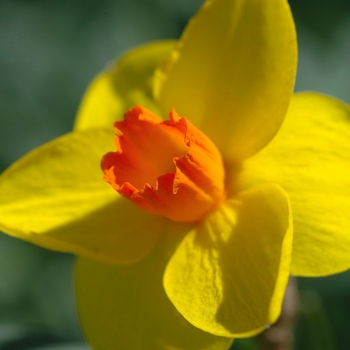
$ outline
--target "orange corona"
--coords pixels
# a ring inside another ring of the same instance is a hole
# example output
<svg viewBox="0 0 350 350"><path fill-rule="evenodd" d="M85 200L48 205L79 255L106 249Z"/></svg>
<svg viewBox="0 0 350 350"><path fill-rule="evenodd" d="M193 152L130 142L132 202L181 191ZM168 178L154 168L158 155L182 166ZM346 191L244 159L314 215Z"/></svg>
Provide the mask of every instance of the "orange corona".
<svg viewBox="0 0 350 350"><path fill-rule="evenodd" d="M188 119L178 116L174 109L169 114L170 120L164 121L142 106L136 106L127 111L124 116L124 121L117 121L114 125L117 132L115 136L116 152L109 152L102 159L101 166L104 173L104 179L120 194L134 203L142 209L152 213L162 215L172 220L182 222L195 222L199 221L220 204L225 198L224 178L225 174L222 159L218 150L208 137L190 123Z"/></svg>

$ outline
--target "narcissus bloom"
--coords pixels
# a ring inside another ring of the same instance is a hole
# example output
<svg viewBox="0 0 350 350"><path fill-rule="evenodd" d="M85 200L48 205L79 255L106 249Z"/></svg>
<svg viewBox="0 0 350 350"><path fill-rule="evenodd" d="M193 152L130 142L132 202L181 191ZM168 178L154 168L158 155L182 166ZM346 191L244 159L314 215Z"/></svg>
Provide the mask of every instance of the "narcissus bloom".
<svg viewBox="0 0 350 350"><path fill-rule="evenodd" d="M292 96L296 67L296 37L290 11L286 0L208 0L189 24L180 40L153 43L132 50L94 80L83 99L73 132L34 150L3 173L0 179L0 230L47 248L78 255L75 272L77 303L82 327L90 344L96 349L228 349L234 338L254 335L278 319L289 274L300 276L322 276L346 270L350 267L350 174L349 167L350 107L340 101L315 93L300 93ZM100 163L106 182L102 178Z"/></svg>

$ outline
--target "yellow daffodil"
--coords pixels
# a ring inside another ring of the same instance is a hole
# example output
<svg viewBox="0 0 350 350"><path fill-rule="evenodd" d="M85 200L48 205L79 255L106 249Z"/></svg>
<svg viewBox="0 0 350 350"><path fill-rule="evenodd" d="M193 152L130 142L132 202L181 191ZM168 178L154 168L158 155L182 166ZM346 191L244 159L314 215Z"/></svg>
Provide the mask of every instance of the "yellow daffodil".
<svg viewBox="0 0 350 350"><path fill-rule="evenodd" d="M349 168L350 108L340 101L314 93L302 93L292 96L296 67L296 39L292 17L286 0L208 0L192 20L178 42L166 41L149 44L132 50L94 80L83 99L73 132L36 149L10 167L0 178L0 229L9 234L50 249L78 254L75 272L77 303L81 324L89 343L97 350L126 349L228 349L234 338L254 335L277 320L289 275L304 276L321 276L340 272L350 268L350 173Z"/></svg>

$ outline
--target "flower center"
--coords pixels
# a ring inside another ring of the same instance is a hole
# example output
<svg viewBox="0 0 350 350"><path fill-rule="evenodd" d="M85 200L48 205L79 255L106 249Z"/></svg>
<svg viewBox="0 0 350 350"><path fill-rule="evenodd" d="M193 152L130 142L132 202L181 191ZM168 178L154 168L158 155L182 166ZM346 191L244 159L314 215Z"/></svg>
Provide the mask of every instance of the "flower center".
<svg viewBox="0 0 350 350"><path fill-rule="evenodd" d="M164 122L145 108L137 106L124 113L124 121L117 121L114 126L117 132L115 139L117 152L109 152L102 159L101 166L105 175L104 179L120 194L133 202L144 210L165 216L174 221L187 222L193 222L201 220L206 214L218 206L225 199L224 180L224 169L220 153L212 142L201 131L196 128L185 118L180 118L174 110L170 113L170 120Z"/></svg>

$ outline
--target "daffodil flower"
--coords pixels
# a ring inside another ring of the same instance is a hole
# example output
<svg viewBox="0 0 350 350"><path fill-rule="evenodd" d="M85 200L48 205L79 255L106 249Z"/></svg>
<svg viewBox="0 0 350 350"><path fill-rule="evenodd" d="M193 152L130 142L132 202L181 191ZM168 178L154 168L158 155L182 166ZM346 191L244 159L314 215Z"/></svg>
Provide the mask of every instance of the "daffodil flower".
<svg viewBox="0 0 350 350"><path fill-rule="evenodd" d="M75 271L77 303L81 324L89 343L96 349L228 349L234 338L254 335L277 320L289 276L322 276L343 271L350 267L350 173L349 169L350 107L340 101L315 93L300 93L292 96L296 67L296 37L290 10L286 0L208 0L191 21L178 42L167 41L152 43L132 50L92 82L82 102L73 132L32 151L4 172L0 179L0 229L9 234L47 248L78 255ZM100 162L107 182L103 181ZM110 127L115 123L116 133Z"/></svg>

